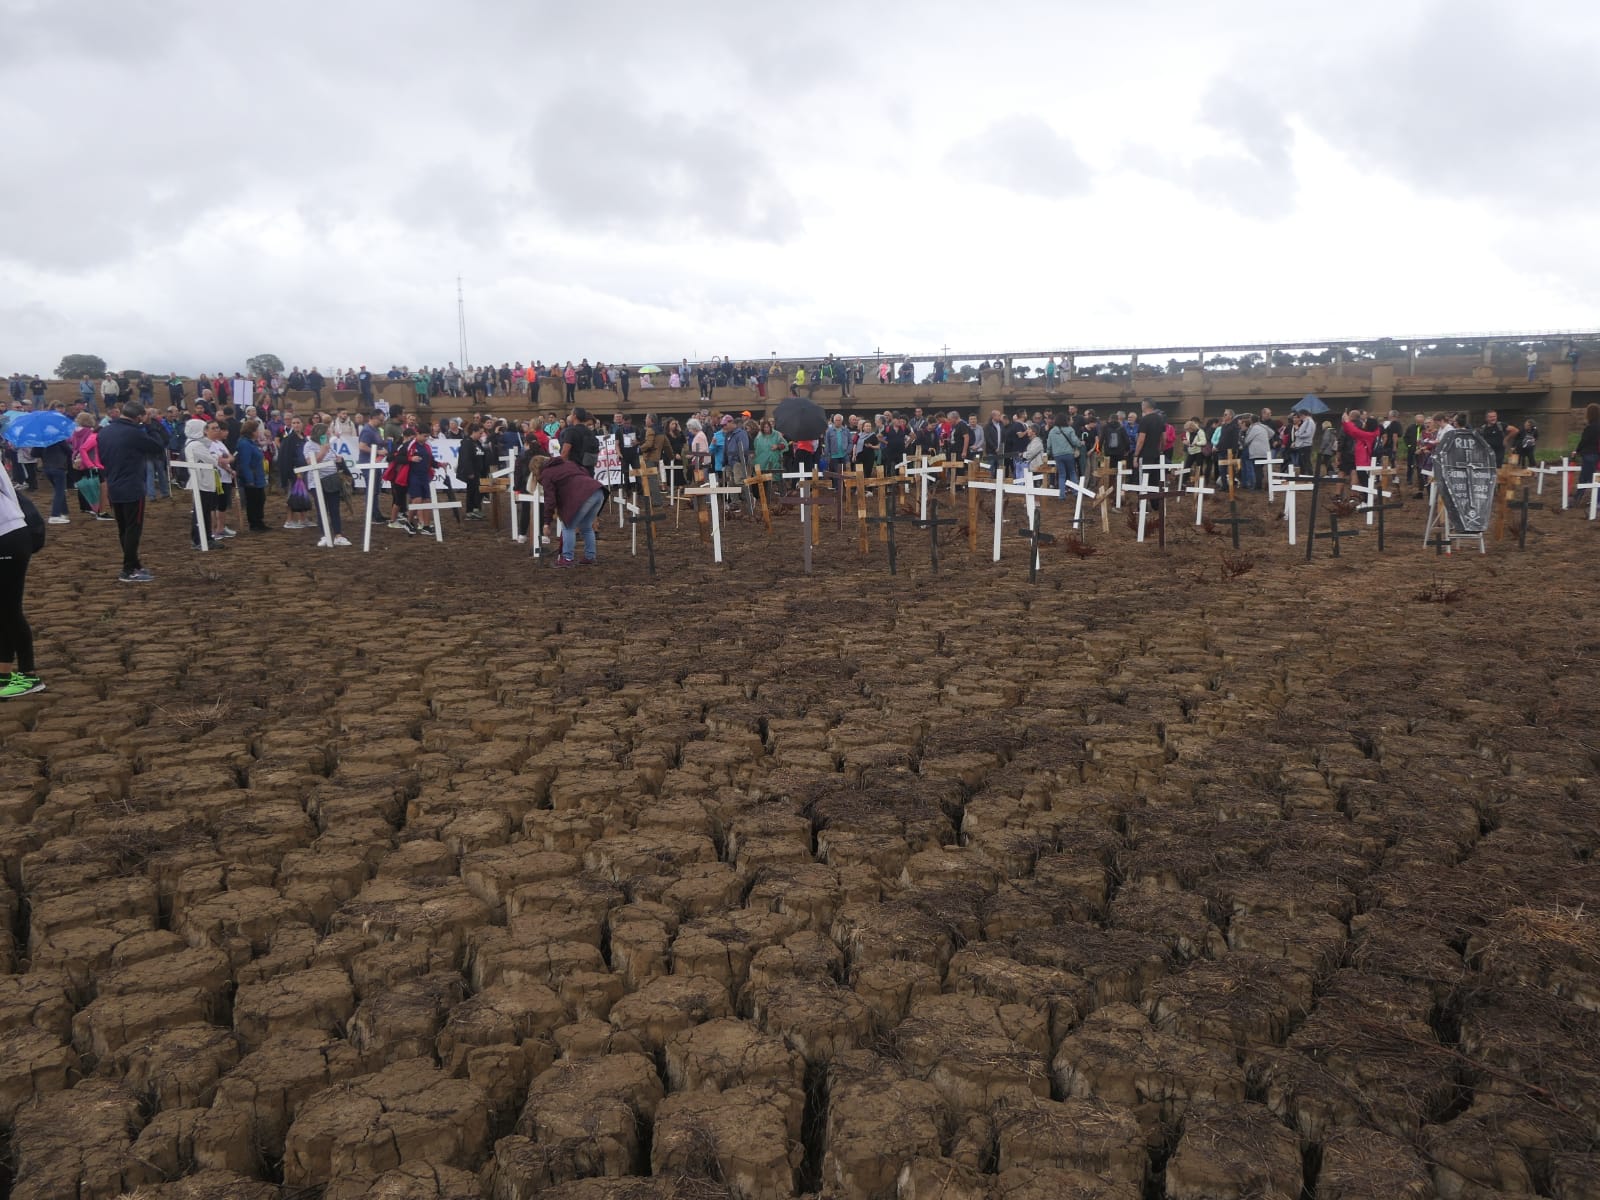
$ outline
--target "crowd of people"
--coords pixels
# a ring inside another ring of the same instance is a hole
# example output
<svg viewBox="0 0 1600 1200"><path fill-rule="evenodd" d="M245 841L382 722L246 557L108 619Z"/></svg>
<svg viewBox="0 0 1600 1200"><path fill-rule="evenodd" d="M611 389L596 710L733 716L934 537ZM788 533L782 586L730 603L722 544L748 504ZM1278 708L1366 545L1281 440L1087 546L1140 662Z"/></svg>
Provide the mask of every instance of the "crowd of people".
<svg viewBox="0 0 1600 1200"><path fill-rule="evenodd" d="M229 378L209 377L194 399L180 403L182 381L173 380L165 409L146 403L150 389L137 386L127 399L113 376L59 408L72 422L70 436L35 450L6 448L0 498L0 662L15 665L0 677L0 699L40 688L21 599L30 543L49 524L69 524L69 497L76 496L80 516L118 526L122 583L152 582L139 554L146 505L158 499L199 497L190 544L223 548L238 532L228 524L236 510L249 534L274 533L277 520L266 515L269 491L280 493L286 530L315 529L320 547L347 547L341 512L354 500L357 473L389 494L388 527L411 534L432 534L440 438L457 448L452 474L463 484L463 520L483 520L483 480L505 468L517 493L544 489L545 527L535 529L531 510L518 524L530 536L549 541L559 518L558 568L595 562L594 524L610 485L636 490L644 467L694 484L710 477L737 488L758 471L774 483L800 469L896 473L906 460L923 456L980 462L1028 478L1053 464L1062 497L1102 459L1108 472L1149 470L1164 458L1188 460L1208 480L1231 468L1244 488L1262 488L1272 462L1356 484L1359 469L1375 463L1401 466L1420 492L1438 438L1449 429L1469 427L1463 414L1294 413L1277 419L1270 410L1171 424L1154 400L1100 417L1092 408L978 413L889 410L874 414L834 413L818 438L791 440L750 410L719 412L709 402L721 386L764 388L763 370L724 362L697 379L706 402L688 419L615 415L604 423L579 404L518 418L479 410L471 416L430 420L375 398L370 407L296 410L293 401L236 407ZM1508 426L1492 411L1477 428L1499 461L1532 461L1539 434L1532 420ZM1600 408L1590 405L1578 449L1581 483L1592 479L1600 462ZM26 494L49 486L50 516L37 522ZM463 395L490 395L474 371L453 376ZM609 385L612 367L585 364L590 390ZM614 447L613 477L598 478L605 435ZM839 381L859 367L840 363L820 367ZM798 367L789 377L790 395L808 383ZM0 424L31 406L16 398ZM577 396L576 379L560 398ZM740 496L721 501L737 512Z"/></svg>

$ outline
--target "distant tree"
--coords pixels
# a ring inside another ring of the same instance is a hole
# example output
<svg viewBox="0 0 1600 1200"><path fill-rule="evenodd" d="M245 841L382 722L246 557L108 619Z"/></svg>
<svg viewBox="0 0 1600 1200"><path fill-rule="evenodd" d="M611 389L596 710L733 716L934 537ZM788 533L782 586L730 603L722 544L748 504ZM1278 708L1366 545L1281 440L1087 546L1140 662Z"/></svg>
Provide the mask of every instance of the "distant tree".
<svg viewBox="0 0 1600 1200"><path fill-rule="evenodd" d="M80 379L84 374L93 379L103 379L108 368L105 360L99 356L90 354L70 354L64 356L56 369L55 375L62 380Z"/></svg>
<svg viewBox="0 0 1600 1200"><path fill-rule="evenodd" d="M1239 369L1243 371L1251 371L1264 362L1263 356L1258 352L1248 352L1238 358L1237 363Z"/></svg>
<svg viewBox="0 0 1600 1200"><path fill-rule="evenodd" d="M1014 367L1012 373L1015 378L1022 379L1026 379L1032 372L1032 368L1025 365Z"/></svg>
<svg viewBox="0 0 1600 1200"><path fill-rule="evenodd" d="M285 370L282 361L278 356L271 354L259 354L249 358L246 363L247 372L253 377L269 377L275 373L281 373Z"/></svg>
<svg viewBox="0 0 1600 1200"><path fill-rule="evenodd" d="M965 364L956 373L957 377L966 381L970 381L977 380L979 376L978 369L974 366L970 364Z"/></svg>

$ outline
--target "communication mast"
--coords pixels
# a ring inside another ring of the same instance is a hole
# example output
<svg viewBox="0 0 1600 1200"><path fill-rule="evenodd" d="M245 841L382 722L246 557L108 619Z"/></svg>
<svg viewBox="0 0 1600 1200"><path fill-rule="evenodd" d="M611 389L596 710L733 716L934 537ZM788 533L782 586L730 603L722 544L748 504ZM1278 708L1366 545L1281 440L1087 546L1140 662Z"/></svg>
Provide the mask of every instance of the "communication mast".
<svg viewBox="0 0 1600 1200"><path fill-rule="evenodd" d="M461 276L457 276L458 303L458 362L463 369L468 365L468 351L467 328L464 303L464 296Z"/></svg>

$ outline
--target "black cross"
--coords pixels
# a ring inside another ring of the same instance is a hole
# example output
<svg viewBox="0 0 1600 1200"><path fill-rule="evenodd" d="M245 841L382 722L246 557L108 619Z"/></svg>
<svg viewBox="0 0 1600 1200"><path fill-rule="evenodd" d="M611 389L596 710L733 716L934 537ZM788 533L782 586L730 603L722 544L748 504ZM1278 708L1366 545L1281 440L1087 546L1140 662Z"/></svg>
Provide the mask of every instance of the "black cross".
<svg viewBox="0 0 1600 1200"><path fill-rule="evenodd" d="M1232 546L1236 550L1240 549L1239 534L1239 526L1250 522L1251 518L1239 516L1237 510L1237 500L1229 500L1231 517L1227 518L1212 518L1210 523L1227 525L1231 527Z"/></svg>
<svg viewBox="0 0 1600 1200"><path fill-rule="evenodd" d="M1323 482L1323 475L1318 471L1313 477L1312 499L1310 517L1308 524L1308 536L1306 540L1305 560L1308 564L1312 560L1314 543L1317 536L1315 532L1316 528L1321 486ZM1336 538L1333 545L1338 548L1338 542Z"/></svg>
<svg viewBox="0 0 1600 1200"><path fill-rule="evenodd" d="M898 502L889 504L886 515L866 518L869 524L882 524L887 526L888 534L887 548L888 554L889 572L892 576L897 574L897 547L895 530L898 519Z"/></svg>
<svg viewBox="0 0 1600 1200"><path fill-rule="evenodd" d="M656 523L665 519L665 513L656 511L652 502L650 489L646 487L643 492L639 506L640 510L629 517L630 523L637 525L643 524L647 548L647 557L649 573L653 578L656 574L656 566L654 554L653 529Z"/></svg>
<svg viewBox="0 0 1600 1200"><path fill-rule="evenodd" d="M1451 540L1447 532L1442 527L1435 537L1424 544L1436 548L1436 556L1442 556L1451 546Z"/></svg>
<svg viewBox="0 0 1600 1200"><path fill-rule="evenodd" d="M1158 529L1158 549L1165 549L1165 508L1166 492L1164 487L1157 493L1156 506Z"/></svg>
<svg viewBox="0 0 1600 1200"><path fill-rule="evenodd" d="M1356 509L1356 514L1377 513L1377 544L1380 554L1385 548L1385 513L1390 510L1400 509L1404 506L1400 503L1385 504L1375 498L1374 503Z"/></svg>
<svg viewBox="0 0 1600 1200"><path fill-rule="evenodd" d="M1031 525L1021 532L1030 540L1029 583L1036 583L1039 564L1039 549L1042 537L1046 537L1041 530L1040 521L1042 510L1042 505L1036 504L1033 511Z"/></svg>
<svg viewBox="0 0 1600 1200"><path fill-rule="evenodd" d="M927 528L930 534L930 558L932 574L937 574L939 569L938 544L938 531L940 526L957 524L955 518L939 519L938 514L938 500L936 495L930 498L929 507L929 516L925 519L918 519L913 523L919 528Z"/></svg>
<svg viewBox="0 0 1600 1200"><path fill-rule="evenodd" d="M1356 529L1339 530L1339 518L1336 512L1330 512L1329 516L1330 530L1324 533L1317 533L1313 531L1308 546L1311 541L1322 539L1332 539L1332 557L1341 557L1340 548L1341 540L1348 537L1359 535L1360 530Z"/></svg>
<svg viewBox="0 0 1600 1200"><path fill-rule="evenodd" d="M1521 501L1508 501L1507 508L1521 510L1522 520L1519 535L1519 550L1525 550L1526 540L1529 524L1529 510L1536 509L1541 509L1545 507L1542 502L1529 502L1530 491L1525 485L1521 492Z"/></svg>

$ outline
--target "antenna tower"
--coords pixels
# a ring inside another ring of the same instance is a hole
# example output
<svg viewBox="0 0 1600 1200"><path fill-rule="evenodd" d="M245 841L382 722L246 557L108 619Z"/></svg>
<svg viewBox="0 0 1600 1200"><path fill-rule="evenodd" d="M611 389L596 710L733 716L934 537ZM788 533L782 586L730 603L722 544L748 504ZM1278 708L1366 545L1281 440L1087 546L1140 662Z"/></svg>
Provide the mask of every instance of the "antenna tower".
<svg viewBox="0 0 1600 1200"><path fill-rule="evenodd" d="M458 303L458 362L463 369L468 365L468 354L467 328L461 276L457 276Z"/></svg>

